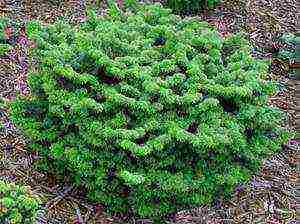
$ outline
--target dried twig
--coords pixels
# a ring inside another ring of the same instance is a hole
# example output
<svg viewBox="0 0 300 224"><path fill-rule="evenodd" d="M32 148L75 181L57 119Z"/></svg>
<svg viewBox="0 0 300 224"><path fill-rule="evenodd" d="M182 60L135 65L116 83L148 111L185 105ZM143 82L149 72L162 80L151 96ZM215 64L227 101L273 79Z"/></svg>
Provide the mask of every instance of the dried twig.
<svg viewBox="0 0 300 224"><path fill-rule="evenodd" d="M74 186L70 186L62 192L57 194L59 195L50 201L46 203L48 204L45 205L45 208L49 210L53 207L58 203L59 203L59 201L65 197L66 197L67 194L74 189Z"/></svg>

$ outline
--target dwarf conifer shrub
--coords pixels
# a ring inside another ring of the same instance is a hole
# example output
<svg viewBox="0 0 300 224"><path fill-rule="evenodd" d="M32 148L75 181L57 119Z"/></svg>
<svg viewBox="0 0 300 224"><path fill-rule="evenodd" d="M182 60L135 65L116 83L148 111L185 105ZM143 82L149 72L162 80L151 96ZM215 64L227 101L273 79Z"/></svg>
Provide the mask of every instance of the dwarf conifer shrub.
<svg viewBox="0 0 300 224"><path fill-rule="evenodd" d="M29 188L25 187L26 186L19 185L5 181L0 181L0 224L31 224L35 223L36 214L38 209L41 202L39 198L33 195Z"/></svg>
<svg viewBox="0 0 300 224"><path fill-rule="evenodd" d="M167 0L167 1L166 5L171 8L174 12L187 15L194 14L198 12L202 9L208 9L213 7L216 6L217 3L219 3L219 0Z"/></svg>
<svg viewBox="0 0 300 224"><path fill-rule="evenodd" d="M30 38L36 41L37 47L32 53L38 59L37 70L32 72L29 77L32 96L28 98L20 97L10 104L10 113L13 120L32 141L30 148L39 153L43 165L51 172L68 176L77 184L86 188L90 199L103 203L109 212L130 212L140 217L159 217L183 208L211 203L215 198L229 195L237 184L247 181L253 172L257 171L263 158L275 152L287 139L287 133L279 127L282 115L279 110L266 104L267 96L275 92L275 84L265 80L268 67L266 62L252 58L249 52L249 44L240 36L230 36L223 40L208 23L189 18L181 19L159 5L137 5L124 12L112 6L105 17L98 17L91 12L86 21L74 27L62 22L47 26L41 26L35 22L28 24L27 31Z"/></svg>

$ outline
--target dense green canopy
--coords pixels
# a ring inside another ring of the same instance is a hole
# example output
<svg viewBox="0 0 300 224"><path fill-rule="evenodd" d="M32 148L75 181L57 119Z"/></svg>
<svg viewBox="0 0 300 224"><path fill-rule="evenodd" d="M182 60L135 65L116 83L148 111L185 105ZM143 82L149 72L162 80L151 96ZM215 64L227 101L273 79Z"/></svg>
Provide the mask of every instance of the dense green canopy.
<svg viewBox="0 0 300 224"><path fill-rule="evenodd" d="M39 153L47 169L63 175L70 175L73 181L87 188L90 198L106 205L109 211L130 211L142 217L157 217L190 206L211 203L215 197L228 196L236 185L248 180L251 174L258 169L262 159L279 149L282 143L286 141L287 135L278 125L283 114L277 109L266 105L267 96L275 92L275 84L265 80L269 63L251 57L249 50L249 45L239 34L222 39L208 23L189 18L182 19L157 5L135 5L124 12L112 7L106 16L98 17L92 12L86 21L78 26L71 26L63 22L43 27L34 21L27 25L27 34L37 43L37 47L32 53L38 60L38 68L28 77L33 96L29 98L20 98L13 102L10 109L13 120L32 140L31 148Z"/></svg>

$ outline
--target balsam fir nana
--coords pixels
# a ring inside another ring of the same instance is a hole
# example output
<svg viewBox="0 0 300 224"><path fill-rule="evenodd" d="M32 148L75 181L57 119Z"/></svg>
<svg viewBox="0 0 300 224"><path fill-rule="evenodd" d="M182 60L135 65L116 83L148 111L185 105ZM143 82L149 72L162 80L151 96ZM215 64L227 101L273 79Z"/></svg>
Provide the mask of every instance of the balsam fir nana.
<svg viewBox="0 0 300 224"><path fill-rule="evenodd" d="M216 6L220 1L221 0L167 0L166 2L166 6L171 8L175 13L178 13L186 15L190 15L195 14L201 10L206 9L212 8Z"/></svg>
<svg viewBox="0 0 300 224"><path fill-rule="evenodd" d="M287 139L287 133L280 128L282 113L277 109L266 104L267 97L277 91L274 83L265 81L268 63L251 57L248 44L239 34L222 39L214 28L207 23L189 18L182 19L159 5L145 5L131 4L125 12L112 5L105 17L97 17L95 13L90 13L86 21L74 28L64 22L58 22L53 25L42 26L35 22L28 23L27 30L29 37L36 42L37 47L31 54L38 59L38 69L28 76L32 97L20 97L10 105L10 113L13 120L33 142L28 146L38 153L46 169L59 175L70 176L72 181L86 188L90 199L102 203L109 212L131 213L140 217L162 217L167 214L181 209L210 203L216 198L230 195L235 186L248 180L253 173L258 170L263 159L278 150Z"/></svg>

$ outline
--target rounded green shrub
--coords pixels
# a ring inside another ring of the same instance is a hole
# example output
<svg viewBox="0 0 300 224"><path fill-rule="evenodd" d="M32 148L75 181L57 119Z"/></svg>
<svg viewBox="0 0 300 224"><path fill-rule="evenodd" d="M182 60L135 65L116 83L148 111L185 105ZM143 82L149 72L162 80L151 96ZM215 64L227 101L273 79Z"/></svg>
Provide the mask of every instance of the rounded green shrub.
<svg viewBox="0 0 300 224"><path fill-rule="evenodd" d="M40 154L43 166L51 172L70 177L72 181L86 188L89 198L103 204L109 212L131 213L139 217L160 217L184 208L210 203L216 198L230 195L235 186L248 180L253 173L258 170L263 159L278 150L287 139L287 133L280 128L282 113L277 109L267 105L267 97L276 91L276 84L265 80L269 63L251 57L248 44L239 34L222 39L214 28L207 23L189 18L182 19L157 4L154 5L135 5L135 10L121 11L112 6L105 17L98 17L91 11L86 21L74 27L62 22L47 26L42 26L35 22L28 24L28 36L36 42L37 48L31 54L38 59L37 67L29 76L32 97L20 97L10 104L10 113L13 120L31 140L30 148Z"/></svg>
<svg viewBox="0 0 300 224"><path fill-rule="evenodd" d="M171 8L174 12L182 14L188 14L186 15L194 14L198 12L203 9L208 9L213 7L217 5L220 1L218 0L167 0L166 5L167 7Z"/></svg>
<svg viewBox="0 0 300 224"><path fill-rule="evenodd" d="M35 223L36 214L38 209L41 202L39 197L33 195L29 188L24 186L9 182L0 180L0 223L7 224L31 224Z"/></svg>

